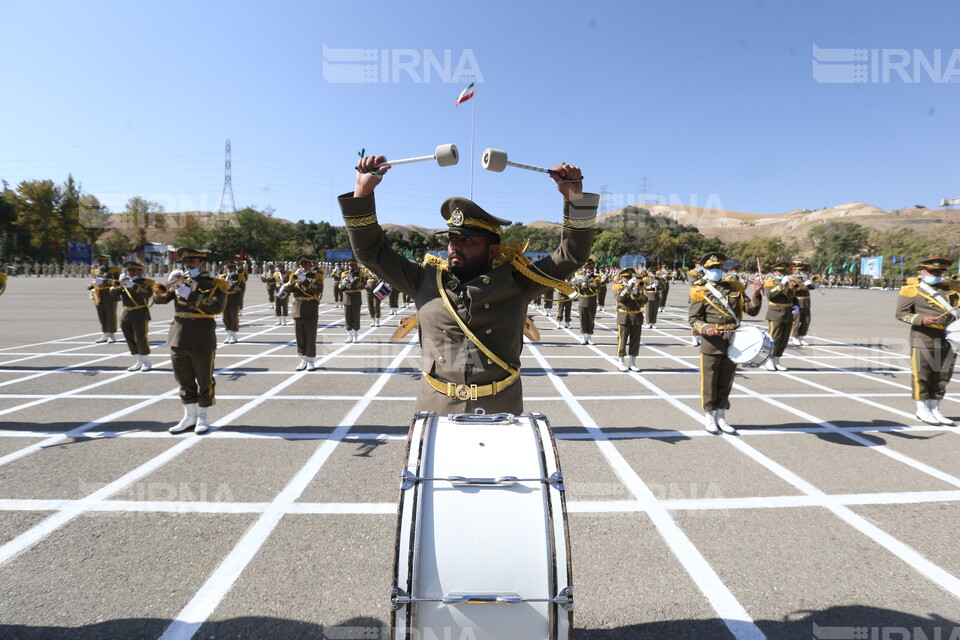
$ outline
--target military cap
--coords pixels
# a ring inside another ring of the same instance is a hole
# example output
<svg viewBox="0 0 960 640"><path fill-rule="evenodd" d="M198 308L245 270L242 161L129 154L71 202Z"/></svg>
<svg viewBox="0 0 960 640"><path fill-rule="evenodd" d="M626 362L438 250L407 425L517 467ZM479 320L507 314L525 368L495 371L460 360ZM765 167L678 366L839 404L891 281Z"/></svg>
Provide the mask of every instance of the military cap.
<svg viewBox="0 0 960 640"><path fill-rule="evenodd" d="M590 256L585 262L583 266L585 268L594 268L596 265L596 259L594 256Z"/></svg>
<svg viewBox="0 0 960 640"><path fill-rule="evenodd" d="M724 270L739 269L741 265L740 261L735 259L730 259L725 262L722 267Z"/></svg>
<svg viewBox="0 0 960 640"><path fill-rule="evenodd" d="M348 259L347 258L346 264L354 266L358 265L358 263L356 259L352 257Z"/></svg>
<svg viewBox="0 0 960 640"><path fill-rule="evenodd" d="M441 206L441 215L447 222L448 228L445 232L466 236L489 235L495 236L499 240L501 227L508 226L513 222L491 215L471 200L461 197L452 197L444 201Z"/></svg>
<svg viewBox="0 0 960 640"><path fill-rule="evenodd" d="M231 259L224 262L223 265L225 267L237 267L239 263L235 260Z"/></svg>
<svg viewBox="0 0 960 640"><path fill-rule="evenodd" d="M720 267L722 268L728 257L724 254L719 252L713 252L705 256L699 261L705 269L709 269L715 267Z"/></svg>
<svg viewBox="0 0 960 640"><path fill-rule="evenodd" d="M208 252L200 250L185 247L177 249L177 258L181 260L192 258L199 258L204 260L208 260Z"/></svg>
<svg viewBox="0 0 960 640"><path fill-rule="evenodd" d="M790 266L793 268L808 269L811 265L803 258L798 257L791 260Z"/></svg>
<svg viewBox="0 0 960 640"><path fill-rule="evenodd" d="M308 262L312 264L316 264L316 259L312 257L305 254L301 254L297 259L297 263L304 262Z"/></svg>
<svg viewBox="0 0 960 640"><path fill-rule="evenodd" d="M779 260L770 265L770 269L776 271L781 271L786 270L789 266L788 262L781 260Z"/></svg>
<svg viewBox="0 0 960 640"><path fill-rule="evenodd" d="M619 277L631 277L631 278L635 276L636 272L634 268L629 268L629 267L620 271Z"/></svg>
<svg viewBox="0 0 960 640"><path fill-rule="evenodd" d="M94 260L97 261L105 260L109 261L110 257L107 255L102 254L98 254L94 256Z"/></svg>
<svg viewBox="0 0 960 640"><path fill-rule="evenodd" d="M131 269L138 269L143 270L143 265L135 261L125 261L122 265L123 268L128 270Z"/></svg>
<svg viewBox="0 0 960 640"><path fill-rule="evenodd" d="M944 270L952 265L952 261L951 259L934 255L932 257L922 260L917 269L934 270Z"/></svg>

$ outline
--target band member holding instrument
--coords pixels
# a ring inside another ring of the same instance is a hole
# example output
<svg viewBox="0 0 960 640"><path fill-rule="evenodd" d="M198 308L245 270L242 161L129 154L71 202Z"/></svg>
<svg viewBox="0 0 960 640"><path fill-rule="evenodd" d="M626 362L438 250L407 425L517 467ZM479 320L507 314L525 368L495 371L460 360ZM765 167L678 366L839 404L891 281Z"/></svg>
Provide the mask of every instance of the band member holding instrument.
<svg viewBox="0 0 960 640"><path fill-rule="evenodd" d="M148 339L150 316L149 307L152 303L153 287L156 283L153 280L142 278L143 266L137 262L127 261L123 265L125 271L116 285L109 290L111 294L121 300L123 311L120 322L120 327L131 355L135 356L135 363L129 367L127 371L150 371L152 367L148 357L151 351Z"/></svg>
<svg viewBox="0 0 960 640"><path fill-rule="evenodd" d="M268 276L266 281L269 289L271 284L277 289L274 297L276 319L275 326L282 326L287 324L289 301L285 291L281 294L281 289L289 280L290 275L284 262L280 262L276 264L276 269L272 274Z"/></svg>
<svg viewBox="0 0 960 640"><path fill-rule="evenodd" d="M94 342L99 343L114 343L116 340L114 335L117 330L117 307L118 297L109 291L116 285L120 274L119 267L109 265L109 255L96 255L94 260L98 263L91 268L92 283L87 287L94 302L103 335Z"/></svg>
<svg viewBox="0 0 960 640"><path fill-rule="evenodd" d="M319 304L322 297L324 284L322 271L316 268L316 260L306 255L301 255L298 259L299 268L292 274L293 278L289 286L293 301L292 316L294 320L297 349L301 361L296 368L297 371L307 370L312 371L316 370L315 362L319 312Z"/></svg>
<svg viewBox="0 0 960 640"><path fill-rule="evenodd" d="M338 262L334 266L331 272L331 278L335 305L334 308L341 308L343 305L343 292L340 286L339 287L341 279L346 272L342 265Z"/></svg>
<svg viewBox="0 0 960 640"><path fill-rule="evenodd" d="M789 339L794 319L794 309L796 305L796 296L795 292L799 284L796 280L786 273L789 264L783 261L779 261L771 266L772 276L764 282L764 291L768 300L768 309L765 317L769 324L769 332L774 342L774 348L771 356L764 364L764 368L770 371L786 371L787 369L780 361Z"/></svg>
<svg viewBox="0 0 960 640"><path fill-rule="evenodd" d="M441 205L441 214L447 223L449 260L442 260L429 254L422 265L416 265L395 252L384 240L384 233L376 217L374 191L389 168L383 156L367 156L359 160L354 193L341 195L339 200L353 249L358 258L385 281L414 297L418 311L422 376L415 410L439 414L472 413L479 407L489 412L523 413L523 397L520 379L520 357L528 303L546 291L556 287L573 292L564 280L588 259L599 200L598 194L583 194L580 168L568 164L556 165L550 175L565 199L560 246L551 254L533 263L524 256L522 246L501 246L501 230L511 222L494 216L467 198L451 197Z"/></svg>
<svg viewBox="0 0 960 640"><path fill-rule="evenodd" d="M227 297L223 315L223 320L227 335L224 344L233 344L238 342L238 334L240 326L239 316L243 305L243 298L246 286L246 278L243 272L238 271L238 263L234 260L229 260L223 264L227 271L219 276L227 285L226 289Z"/></svg>
<svg viewBox="0 0 960 640"><path fill-rule="evenodd" d="M660 281L661 285L659 299L658 297L659 312L663 312L666 306L667 298L669 294L671 277L667 265L661 265L660 269L657 275Z"/></svg>
<svg viewBox="0 0 960 640"><path fill-rule="evenodd" d="M945 338L945 328L960 317L960 284L942 280L943 271L952 265L951 259L934 256L922 261L918 266L918 278L910 278L900 290L895 317L900 321L911 325L910 337L913 389L913 398L916 402L916 417L927 424L954 426L955 422L942 414L939 406L952 375L955 359L954 350Z"/></svg>
<svg viewBox="0 0 960 640"><path fill-rule="evenodd" d="M260 275L260 280L267 285L268 301L272 305L275 301L275 296L277 285L273 276L275 270L275 266L273 262L269 261L264 264L263 272Z"/></svg>
<svg viewBox="0 0 960 640"><path fill-rule="evenodd" d="M222 313L226 302L226 282L211 276L207 270L207 252L190 249L179 249L178 256L182 261L184 270L171 272L167 283L154 285L154 301L158 304L166 304L174 300L175 310L167 340L170 350L174 375L180 387L180 397L184 407L184 415L180 422L169 429L170 433L179 433L193 428L199 434L209 431L208 410L215 402L214 359L216 348L216 315Z"/></svg>
<svg viewBox="0 0 960 640"><path fill-rule="evenodd" d="M797 285L794 290L798 309L792 331L791 342L798 346L808 346L805 337L808 332L811 320L811 300L810 291L817 288L818 277L810 275L811 265L801 258L795 258L791 263L791 274Z"/></svg>
<svg viewBox="0 0 960 640"><path fill-rule="evenodd" d="M742 283L724 280L722 267L727 257L720 253L710 253L701 261L705 271L703 284L692 286L690 292L689 322L693 331L701 336L700 355L701 399L705 418L704 427L710 434L724 433L735 434L736 430L726 420L724 411L730 408L729 396L734 383L736 364L726 355L732 334L739 325L744 313L755 317L761 309L760 289L755 289L752 297L748 297L746 288Z"/></svg>
<svg viewBox="0 0 960 640"><path fill-rule="evenodd" d="M381 281L373 272L366 268L362 274L365 279L366 299L368 313L371 319L371 326L376 327L380 327L381 305L381 299L374 295L374 290L377 284Z"/></svg>
<svg viewBox="0 0 960 640"><path fill-rule="evenodd" d="M598 296L600 289L606 285L594 270L595 262L594 258L589 258L583 266L582 275L578 275L573 281L578 293L578 311L581 334L581 345L593 344L592 337L595 327L595 320L598 307Z"/></svg>
<svg viewBox="0 0 960 640"><path fill-rule="evenodd" d="M347 338L344 342L351 343L359 342L358 332L360 328L360 321L362 301L362 293L366 286L366 281L356 259L350 258L347 262L347 266L340 281L339 286L343 294L343 305Z"/></svg>
<svg viewBox="0 0 960 640"><path fill-rule="evenodd" d="M557 306L557 310L555 318L556 328L571 328L572 298L568 296L558 289L553 292L548 292L548 295L556 295Z"/></svg>
<svg viewBox="0 0 960 640"><path fill-rule="evenodd" d="M642 278L642 283L645 295L647 299L646 306L646 324L643 326L655 330L660 304L660 299L663 283L653 270L649 270L646 275Z"/></svg>
<svg viewBox="0 0 960 640"><path fill-rule="evenodd" d="M622 372L640 370L636 363L644 320L643 309L647 301L641 280L637 278L635 268L625 268L619 274L620 282L614 284L613 287L617 302L617 317L618 339L617 347L618 369Z"/></svg>

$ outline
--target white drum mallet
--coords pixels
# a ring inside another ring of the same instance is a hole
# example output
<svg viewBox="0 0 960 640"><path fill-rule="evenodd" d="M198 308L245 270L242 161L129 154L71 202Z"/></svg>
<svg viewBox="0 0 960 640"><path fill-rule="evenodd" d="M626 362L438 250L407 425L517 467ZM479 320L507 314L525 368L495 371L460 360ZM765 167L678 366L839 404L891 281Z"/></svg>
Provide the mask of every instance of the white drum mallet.
<svg viewBox="0 0 960 640"><path fill-rule="evenodd" d="M405 164L435 160L440 167L452 166L457 164L459 159L459 154L457 148L454 144L446 144L437 146L433 155L401 159L392 161L388 160L376 166L376 170L385 165L394 166ZM359 152L360 158L364 157L365 149ZM359 167L354 168L359 170Z"/></svg>
<svg viewBox="0 0 960 640"><path fill-rule="evenodd" d="M502 172L507 166L554 175L558 175L557 171L550 169L509 161L507 153L501 150L491 148L487 148L482 152L481 164L484 169L496 172Z"/></svg>

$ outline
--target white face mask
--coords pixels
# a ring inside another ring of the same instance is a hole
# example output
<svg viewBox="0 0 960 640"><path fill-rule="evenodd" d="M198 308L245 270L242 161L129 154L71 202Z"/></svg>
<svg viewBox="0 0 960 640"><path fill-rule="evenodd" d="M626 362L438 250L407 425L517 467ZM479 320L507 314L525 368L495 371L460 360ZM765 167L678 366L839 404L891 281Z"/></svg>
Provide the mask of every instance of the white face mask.
<svg viewBox="0 0 960 640"><path fill-rule="evenodd" d="M200 275L201 271L199 268L191 268L187 270L190 277L196 277Z"/></svg>
<svg viewBox="0 0 960 640"><path fill-rule="evenodd" d="M921 278L926 284L933 285L940 283L943 277L939 276L925 275Z"/></svg>
<svg viewBox="0 0 960 640"><path fill-rule="evenodd" d="M718 282L722 279L723 273L723 269L707 269L705 272L706 279L712 282Z"/></svg>

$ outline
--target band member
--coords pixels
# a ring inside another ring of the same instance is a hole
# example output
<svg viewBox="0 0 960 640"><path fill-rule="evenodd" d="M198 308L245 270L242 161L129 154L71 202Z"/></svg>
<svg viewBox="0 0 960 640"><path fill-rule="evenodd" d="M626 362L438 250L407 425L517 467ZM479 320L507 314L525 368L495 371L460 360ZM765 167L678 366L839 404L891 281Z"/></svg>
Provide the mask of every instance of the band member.
<svg viewBox="0 0 960 640"><path fill-rule="evenodd" d="M557 310L555 318L556 328L571 328L572 298L568 296L558 289L553 292L548 292L547 295L556 295L557 306Z"/></svg>
<svg viewBox="0 0 960 640"><path fill-rule="evenodd" d="M616 295L617 308L618 345L617 349L618 367L621 372L640 370L636 363L636 358L639 352L644 317L642 312L647 299L643 289L642 281L636 277L636 271L632 268L626 268L619 273L620 281L612 286Z"/></svg>
<svg viewBox="0 0 960 640"><path fill-rule="evenodd" d="M593 344L592 337L595 327L595 321L598 304L597 297L601 286L605 287L600 278L594 271L595 262L593 258L589 258L583 266L582 273L575 278L573 283L578 292L578 311L581 335L581 345Z"/></svg>
<svg viewBox="0 0 960 640"><path fill-rule="evenodd" d="M645 295L647 299L646 304L646 328L655 329L660 305L660 298L663 282L653 271L649 271L646 276L642 278L642 283Z"/></svg>
<svg viewBox="0 0 960 640"><path fill-rule="evenodd" d="M148 339L150 316L149 307L152 301L154 281L143 277L143 266L137 262L127 261L123 265L125 271L121 276L117 285L111 288L110 293L121 301L123 310L120 322L120 327L131 355L135 358L134 364L128 367L127 371L150 371L152 367L148 357L151 351Z"/></svg>
<svg viewBox="0 0 960 640"><path fill-rule="evenodd" d="M93 282L87 287L94 302L103 335L94 342L99 343L114 343L116 340L114 335L117 330L117 307L118 297L110 292L111 288L115 285L120 273L119 267L109 265L109 255L99 255L95 256L97 264L90 269Z"/></svg>
<svg viewBox="0 0 960 640"><path fill-rule="evenodd" d="M227 285L226 290L227 296L226 303L223 313L223 320L227 335L224 344L233 344L238 342L238 334L240 326L239 316L243 305L243 297L246 285L246 279L243 273L238 270L238 264L234 259L223 263L227 271L219 276Z"/></svg>
<svg viewBox="0 0 960 640"><path fill-rule="evenodd" d="M216 349L216 315L222 313L226 302L226 282L211 276L207 269L207 252L181 248L177 253L183 264L184 271L172 271L166 284L155 285L153 300L158 304L166 304L174 300L175 310L167 340L170 350L174 375L180 387L180 397L184 407L184 415L180 422L169 429L169 433L179 433L192 428L199 434L209 431L208 410L215 402L214 358Z"/></svg>
<svg viewBox="0 0 960 640"><path fill-rule="evenodd" d="M603 269L595 273L599 283L597 291L597 311L604 312L605 303L607 292L607 285L609 281L609 278L607 274Z"/></svg>
<svg viewBox="0 0 960 640"><path fill-rule="evenodd" d="M950 259L935 256L922 261L918 266L918 278L910 278L900 290L896 312L896 319L911 325L910 337L913 390L912 396L916 403L916 417L927 424L954 426L954 421L942 414L939 407L953 372L955 353L945 337L945 327L960 316L957 308L960 303L960 285L942 279L943 271L953 264Z"/></svg>
<svg viewBox="0 0 960 640"><path fill-rule="evenodd" d="M268 302L272 305L275 301L275 296L277 285L273 276L275 269L274 263L269 261L264 264L263 272L260 275L260 281L266 284L268 296Z"/></svg>
<svg viewBox="0 0 960 640"><path fill-rule="evenodd" d="M2 270L0 266L0 296L6 291L8 275Z"/></svg>
<svg viewBox="0 0 960 640"><path fill-rule="evenodd" d="M366 298L368 313L371 319L373 327L380 327L381 305L381 299L374 295L374 290L380 280L373 272L365 268L364 271Z"/></svg>
<svg viewBox="0 0 960 640"><path fill-rule="evenodd" d="M520 356L528 303L549 289L557 287L572 291L563 280L588 258L599 199L597 194L582 194L580 168L566 164L555 166L551 174L564 198L564 211L560 245L551 255L532 263L523 253L522 248L501 246L501 230L511 222L491 215L472 201L461 197L448 198L441 206L441 214L447 223L449 259L445 261L429 254L422 265L413 264L397 253L384 241L384 231L377 221L373 192L389 168L383 156L369 156L360 159L354 193L341 195L339 200L354 252L376 275L413 296L417 304L419 337L422 346L421 381L415 410L439 414L470 413L481 407L488 413L507 412L518 414L523 412L523 397L520 379Z"/></svg>
<svg viewBox="0 0 960 640"><path fill-rule="evenodd" d="M764 282L764 289L768 302L768 308L766 316L769 326L769 332L774 343L771 357L764 363L764 368L769 371L785 371L789 370L780 361L789 339L794 319L794 308L796 304L796 292L797 283L786 273L788 266L787 262L779 261L771 266L772 276Z"/></svg>
<svg viewBox="0 0 960 640"><path fill-rule="evenodd" d="M796 285L795 293L798 310L793 326L791 340L794 345L801 346L808 346L805 337L808 332L811 320L811 300L810 291L817 288L817 277L811 277L810 273L811 265L801 258L791 261L791 274Z"/></svg>
<svg viewBox="0 0 960 640"><path fill-rule="evenodd" d="M687 271L687 282L692 285L703 284L699 281L703 279L704 268L699 261L695 261L693 267Z"/></svg>
<svg viewBox="0 0 960 640"><path fill-rule="evenodd" d="M267 279L268 288L272 284L277 288L274 297L276 319L275 326L285 326L287 323L289 304L289 300L285 291L280 295L281 288L289 281L290 275L284 262L280 262L276 264L276 269Z"/></svg>
<svg viewBox="0 0 960 640"><path fill-rule="evenodd" d="M362 293L366 286L366 281L356 259L350 258L347 262L347 267L343 274L339 286L343 294L343 305L347 338L344 342L351 343L359 342L358 332L360 328L360 321L362 301Z"/></svg>
<svg viewBox="0 0 960 640"><path fill-rule="evenodd" d="M301 360L296 369L297 371L308 370L313 372L316 368L315 363L320 301L322 297L324 284L322 271L316 269L316 261L309 256L301 255L298 259L299 268L292 274L291 284L288 285L290 294L293 298L293 307L292 316L294 320L297 350Z"/></svg>
<svg viewBox="0 0 960 640"><path fill-rule="evenodd" d="M345 272L345 270L342 265L338 261L334 266L331 272L331 278L334 295L335 308L342 308L343 292L339 285L342 277Z"/></svg>
<svg viewBox="0 0 960 640"><path fill-rule="evenodd" d="M702 337L700 349L701 399L705 418L704 427L709 433L716 434L720 432L735 434L736 430L726 420L725 411L730 408L729 396L733 386L737 365L726 355L733 331L739 326L744 312L751 316L757 316L761 307L760 289L755 290L752 297L748 297L746 289L742 283L723 280L723 268L726 256L720 253L710 253L702 261L705 271L703 284L691 287L688 319L692 329Z"/></svg>
<svg viewBox="0 0 960 640"><path fill-rule="evenodd" d="M662 312L665 310L668 294L669 294L671 277L668 269L666 265L661 265L660 269L657 275L661 284L660 285L660 294L658 299L659 311Z"/></svg>

